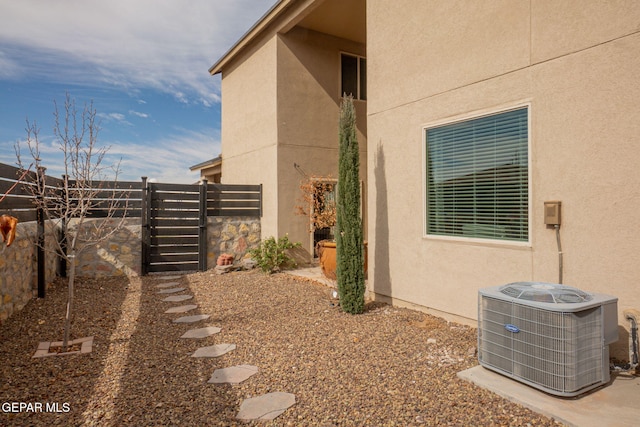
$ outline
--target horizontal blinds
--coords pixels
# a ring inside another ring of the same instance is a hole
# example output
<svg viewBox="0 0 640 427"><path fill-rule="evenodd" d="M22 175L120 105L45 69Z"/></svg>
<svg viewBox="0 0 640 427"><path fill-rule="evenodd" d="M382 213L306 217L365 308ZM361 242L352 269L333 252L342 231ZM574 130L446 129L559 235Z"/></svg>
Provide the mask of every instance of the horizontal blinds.
<svg viewBox="0 0 640 427"><path fill-rule="evenodd" d="M523 241L528 241L528 113L526 108L507 112L426 130L427 158L427 234L461 236Z"/></svg>

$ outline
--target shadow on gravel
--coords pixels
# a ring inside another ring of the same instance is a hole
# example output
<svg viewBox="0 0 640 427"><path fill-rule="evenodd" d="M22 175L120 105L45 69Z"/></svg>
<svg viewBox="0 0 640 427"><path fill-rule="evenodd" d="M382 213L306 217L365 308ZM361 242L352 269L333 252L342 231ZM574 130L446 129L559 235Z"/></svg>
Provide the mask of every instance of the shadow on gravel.
<svg viewBox="0 0 640 427"><path fill-rule="evenodd" d="M238 404L236 395L228 385L215 385L207 383L214 370L220 367L222 358L192 358L191 354L200 347L216 344L220 342L217 334L201 339L181 339L180 336L190 329L216 325L210 319L192 323L172 323L178 317L212 313L201 312L200 307L185 313L165 314L168 308L189 304L198 304L197 298L181 302L165 302L161 300L171 295L195 295L188 285L188 276L182 276L178 279L163 280L156 276L142 277L142 290L139 303L139 314L134 332L129 343L129 356L124 367L119 392L114 401L113 425L234 425ZM173 294L160 294L157 284L169 282L178 282L177 287L185 287L184 291Z"/></svg>
<svg viewBox="0 0 640 427"><path fill-rule="evenodd" d="M181 303L162 302L168 295L158 294L158 277L152 277L126 278L77 279L75 321L72 330L72 338L95 336L93 351L88 354L31 359L39 341L62 340L67 291L66 282L61 280L52 285L45 299L31 301L24 309L10 318L0 329L0 425L23 426L114 425L245 425L234 420L239 404L237 393L228 385L215 385L207 383L214 370L219 368L224 358L190 358L197 348L221 342L217 335L201 339L179 339L189 329L215 325L211 319L191 324L173 324L173 320L184 315L205 314L198 308L187 313L165 314L169 307L198 302L194 299ZM184 276L175 280L188 289L179 294L193 294Z"/></svg>
<svg viewBox="0 0 640 427"><path fill-rule="evenodd" d="M62 336L66 286L62 284L51 290L46 300L35 300L0 328L0 406L0 425L23 426L80 425L195 425L238 426L261 424L240 422L235 419L241 400L275 391L295 394L297 403L268 425L369 426L396 425L557 425L552 421L459 379L456 373L478 364L475 356L476 330L414 311L371 303L363 315L353 316L341 312L324 286L280 275L266 276L258 272L232 273L220 276L207 272L186 275L173 280L195 298L180 303L162 302L168 295L159 293L158 283L167 282L155 276L83 281L78 286L74 337L95 336L95 350L87 355L30 359L39 342ZM237 386L207 384L215 369L242 364L257 365L259 373ZM10 413L11 403L57 403L62 412L68 403L69 413L26 412ZM236 343L237 349L218 358L191 358L197 348L222 343ZM219 326L223 331L202 339L179 339L187 330L206 326ZM209 313L210 319L190 324L171 323L180 316ZM197 303L199 308L185 313L165 314L169 307Z"/></svg>
<svg viewBox="0 0 640 427"><path fill-rule="evenodd" d="M40 341L62 341L67 297L67 279L58 279L48 290L46 298L32 300L19 312L10 317L0 328L0 425L27 426L79 425L83 423L83 415L91 398L93 386L104 369L110 338L114 332L121 314L121 308L127 294L129 281L125 278L91 279L77 278L76 282L75 303L75 316L71 331L71 339L94 336L93 352L86 354L44 357L36 359L32 358Z"/></svg>

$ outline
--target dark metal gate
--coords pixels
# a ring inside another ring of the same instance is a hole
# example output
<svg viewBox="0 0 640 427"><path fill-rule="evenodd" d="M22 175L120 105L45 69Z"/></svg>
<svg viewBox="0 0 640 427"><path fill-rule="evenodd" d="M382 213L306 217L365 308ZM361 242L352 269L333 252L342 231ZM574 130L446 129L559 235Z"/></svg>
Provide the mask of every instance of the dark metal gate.
<svg viewBox="0 0 640 427"><path fill-rule="evenodd" d="M141 271L142 275L154 272L187 271L205 271L207 267L207 216L238 217L245 216L262 217L262 185L247 185L209 184L204 179L200 185L152 183L142 177L142 200L141 213L142 235L142 262Z"/></svg>
<svg viewBox="0 0 640 427"><path fill-rule="evenodd" d="M154 272L183 271L204 271L207 267L207 212L206 203L207 185L206 181L199 185L148 183L143 177L143 189L146 189L143 199L142 218L142 275Z"/></svg>

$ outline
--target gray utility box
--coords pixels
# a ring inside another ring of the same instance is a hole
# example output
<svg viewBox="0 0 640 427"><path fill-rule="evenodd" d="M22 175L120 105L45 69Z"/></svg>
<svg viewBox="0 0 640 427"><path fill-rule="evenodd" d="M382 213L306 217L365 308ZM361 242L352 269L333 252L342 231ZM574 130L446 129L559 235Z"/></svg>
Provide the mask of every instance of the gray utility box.
<svg viewBox="0 0 640 427"><path fill-rule="evenodd" d="M609 344L618 340L617 317L617 298L609 295L589 293L576 288L559 284L536 282L517 282L502 286L480 289L478 301L478 356L480 365L551 394L568 397L578 395L608 382L610 378L609 371Z"/></svg>

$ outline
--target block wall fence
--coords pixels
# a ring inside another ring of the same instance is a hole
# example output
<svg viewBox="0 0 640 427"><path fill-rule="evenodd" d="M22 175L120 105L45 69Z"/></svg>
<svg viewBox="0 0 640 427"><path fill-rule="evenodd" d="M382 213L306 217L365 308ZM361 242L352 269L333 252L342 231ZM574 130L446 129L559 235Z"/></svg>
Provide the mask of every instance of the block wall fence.
<svg viewBox="0 0 640 427"><path fill-rule="evenodd" d="M36 221L19 223L14 243L9 247L2 246L0 250L0 325L15 312L24 308L29 301L37 296ZM120 276L140 276L142 243L141 238L141 218L127 218L123 226L108 239L87 249L77 256L76 277L89 277L94 278ZM215 268L217 257L223 253L232 254L236 260L242 259L250 249L258 247L261 239L260 218L251 216L242 217L230 216L207 217L207 269ZM47 245L45 267L45 280L47 288L61 273L60 260L54 253L54 234L59 232L59 228L54 224L49 223L46 227L45 241ZM102 221L95 219L91 221Z"/></svg>

